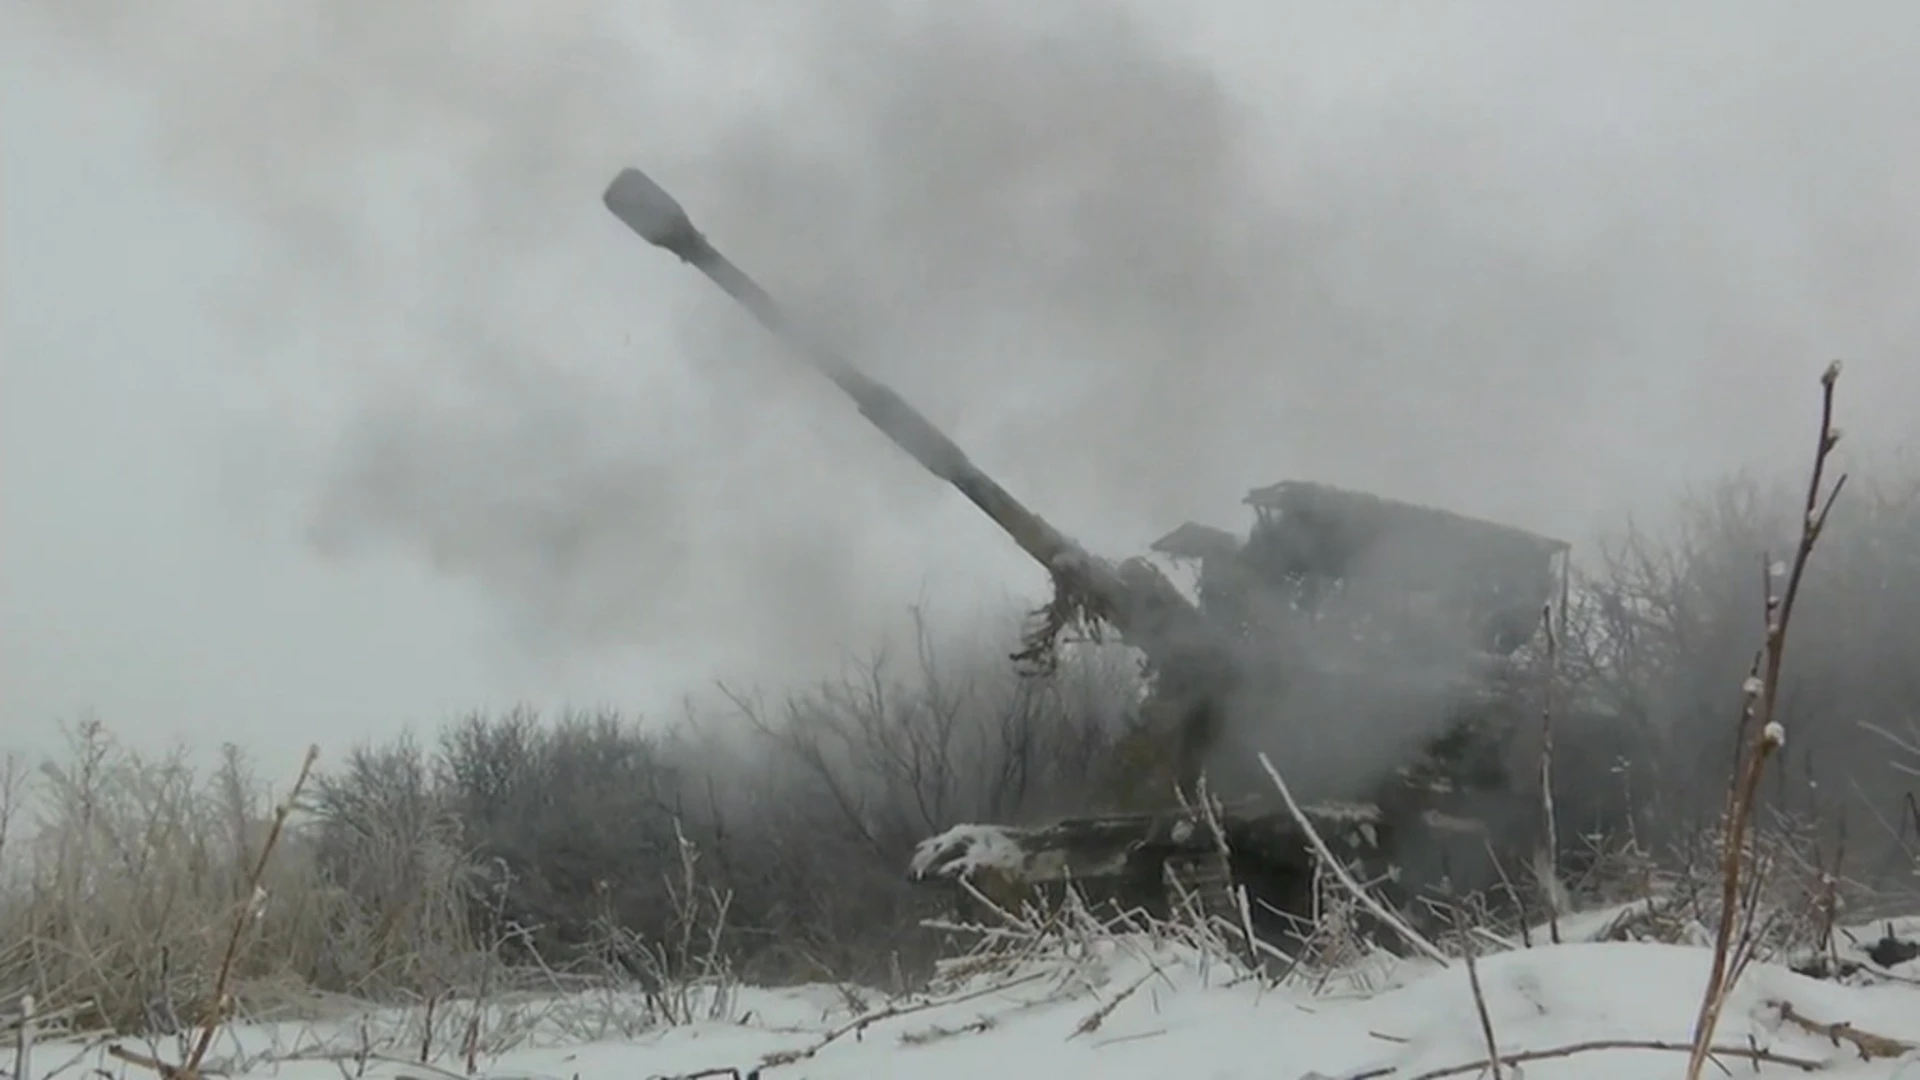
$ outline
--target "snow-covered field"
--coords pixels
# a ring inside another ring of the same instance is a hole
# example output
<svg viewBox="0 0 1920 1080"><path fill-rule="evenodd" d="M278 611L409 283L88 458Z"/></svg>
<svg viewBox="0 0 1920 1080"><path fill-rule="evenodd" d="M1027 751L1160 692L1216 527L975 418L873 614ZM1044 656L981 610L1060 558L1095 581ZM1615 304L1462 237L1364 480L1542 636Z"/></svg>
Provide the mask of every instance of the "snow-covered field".
<svg viewBox="0 0 1920 1080"><path fill-rule="evenodd" d="M738 990L707 1004L726 1018L648 1031L603 1027L623 1006L610 1000L550 1004L511 1037L512 1047L487 1047L476 1058L476 1075L497 1080L645 1080L652 1077L724 1076L853 1080L1100 1077L1109 1080L1275 1080L1486 1076L1486 1039L1465 966L1395 961L1322 983L1276 989L1191 952L1110 939L1077 960L982 976L948 993L903 1002L865 1001L831 986L779 991ZM1683 1075L1688 1037L1709 960L1706 949L1658 944L1580 943L1519 949L1481 957L1477 969L1500 1054L1520 1056L1502 1075L1530 1080L1626 1080ZM1899 969L1836 984L1757 964L1747 971L1722 1021L1716 1044L1729 1049L1708 1075L1920 1077L1920 1056L1894 1043L1920 1044L1920 985ZM404 1025L426 1031L417 1013L350 1016L318 1024L238 1027L223 1033L208 1058L208 1069L238 1078L428 1080L465 1075L459 1022L449 1015L426 1063ZM152 1075L106 1049L44 1042L33 1051L32 1078ZM178 1061L177 1047L122 1044L121 1050ZM481 1042L496 1040L505 1022L495 1018ZM1829 1024L1851 1024L1838 1038L1816 1029Z"/></svg>

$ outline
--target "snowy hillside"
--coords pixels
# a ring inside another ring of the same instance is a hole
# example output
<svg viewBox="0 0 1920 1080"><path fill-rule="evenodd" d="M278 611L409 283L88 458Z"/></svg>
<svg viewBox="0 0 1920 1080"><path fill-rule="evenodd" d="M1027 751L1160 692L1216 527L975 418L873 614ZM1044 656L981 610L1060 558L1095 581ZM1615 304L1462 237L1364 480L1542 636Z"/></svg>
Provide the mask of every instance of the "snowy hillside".
<svg viewBox="0 0 1920 1080"><path fill-rule="evenodd" d="M1102 1077L1106 1080L1276 1080L1486 1076L1486 1037L1464 965L1398 963L1279 991L1193 952L1107 940L1077 959L984 976L942 995L890 1004L827 986L784 991L732 991L700 1003L710 1020L648 1031L621 1029L621 1002L608 999L501 1005L518 1019L491 1018L476 1054L476 1075L503 1080L726 1076L836 1080ZM1478 969L1494 1039L1507 1064L1502 1075L1530 1080L1624 1080L1683 1075L1689 1031L1708 964L1707 950L1659 944L1582 943L1514 950L1480 958ZM1845 986L1758 964L1745 975L1720 1026L1721 1075L1920 1076L1920 1059L1905 1047L1920 1043L1920 984L1885 970ZM330 1080L360 1077L423 1080L465 1075L461 1020L445 1013L437 1039L430 1019L385 1012L315 1024L233 1028L217 1041L207 1067L237 1079ZM127 1056L180 1059L172 1046L73 1047L47 1041L33 1050L32 1077L146 1076ZM1818 1029L1846 1024L1836 1037Z"/></svg>

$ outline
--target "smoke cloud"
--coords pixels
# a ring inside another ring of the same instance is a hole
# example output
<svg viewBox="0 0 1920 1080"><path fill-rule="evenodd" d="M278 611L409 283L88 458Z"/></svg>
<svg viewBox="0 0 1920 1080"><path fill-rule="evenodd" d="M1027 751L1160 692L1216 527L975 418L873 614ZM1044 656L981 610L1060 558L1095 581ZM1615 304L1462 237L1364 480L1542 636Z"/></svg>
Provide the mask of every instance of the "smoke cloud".
<svg viewBox="0 0 1920 1080"><path fill-rule="evenodd" d="M1867 439L1916 411L1920 214L1909 194L1920 151L1907 137L1920 80L1906 53L1920 10L1887 2L1835 10L1788 4L1353 8L1216 2L1184 8L1181 25L1090 0L1034 5L795 0L782 5L436 0L382 4L57 1L33 8L144 94L179 179L257 226L263 257L225 314L258 343L275 438L300 441L299 467L244 481L284 488L318 549L343 556L399 551L476 586L527 648L676 650L750 671L818 666L924 590L1032 590L1042 579L968 507L923 475L694 273L629 235L597 201L618 167L637 163L682 199L707 234L813 328L918 404L1035 508L1101 550L1126 555L1189 516L1240 529L1244 490L1290 476L1356 486L1577 538L1632 505L1730 465L1797 461L1813 377L1831 354L1850 357L1851 426Z"/></svg>

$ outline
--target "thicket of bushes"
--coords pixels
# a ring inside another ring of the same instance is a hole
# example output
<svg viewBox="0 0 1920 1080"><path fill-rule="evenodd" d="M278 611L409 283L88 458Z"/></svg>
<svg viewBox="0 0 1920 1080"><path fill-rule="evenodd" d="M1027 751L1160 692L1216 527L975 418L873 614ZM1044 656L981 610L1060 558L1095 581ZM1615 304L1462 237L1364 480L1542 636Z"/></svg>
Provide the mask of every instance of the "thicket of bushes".
<svg viewBox="0 0 1920 1080"><path fill-rule="evenodd" d="M316 989L364 998L421 997L472 988L500 961L542 970L549 981L607 977L659 984L724 967L756 982L841 979L900 987L924 975L936 945L921 926L931 899L903 881L913 844L956 820L1031 821L1085 804L1097 770L1139 693L1133 660L1113 648L1076 654L1048 679L1016 679L1005 661L1015 625L1006 634L936 647L925 632L907 656L880 653L839 677L770 707L742 693L676 723L648 723L606 712L543 717L525 710L462 717L424 738L414 733L332 754L306 795L300 822L279 844L265 888L269 897L240 967L254 1009ZM43 1002L95 1001L103 1019L121 1027L164 1026L198 1015L234 905L248 902L247 876L275 793L234 750L213 770L194 770L183 753L152 759L120 744L97 722L72 729L68 753L32 769L15 757L0 776L0 812L13 814L0 845L0 1001L31 991Z"/></svg>
<svg viewBox="0 0 1920 1080"><path fill-rule="evenodd" d="M1593 741L1630 760L1562 762L1565 785L1612 785L1629 805L1642 835L1667 840L1720 812L1744 677L1762 640L1766 595L1779 592L1803 511L1804 489L1746 477L1686 497L1660 531L1630 527L1601 548L1576 588L1564 668L1571 691L1610 726ZM1765 794L1770 811L1817 823L1831 845L1845 836L1856 873L1909 875L1916 824L1910 775L1887 764L1904 756L1920 715L1920 466L1898 462L1855 471L1819 544L1794 620L1778 714L1789 736Z"/></svg>
<svg viewBox="0 0 1920 1080"><path fill-rule="evenodd" d="M328 991L363 998L423 998L471 989L511 966L550 982L604 977L654 986L723 969L756 982L841 979L897 988L919 978L939 945L919 924L934 901L902 880L916 841L960 820L1034 821L1088 806L1140 692L1132 657L1112 648L1074 654L1050 677L1019 679L1005 659L1017 629L1010 618L1000 632L958 643L923 628L905 654L887 654L775 705L739 693L672 724L610 715L481 714L368 747L331 748L300 821L276 852L239 969L246 1005L256 1011ZM209 771L123 749L98 725L82 725L57 763L8 762L0 779L0 957L0 1001L31 991L43 1002L93 1001L97 1019L125 1028L166 1028L199 1015L234 910L251 902L247 876L274 794L235 752ZM1793 492L1742 479L1687 500L1668 530L1625 530L1580 575L1562 656L1564 720L1556 771L1570 836L1630 823L1645 848L1672 842L1719 809L1742 678L1759 639L1768 557L1787 558L1799 515ZM1920 470L1905 467L1854 480L1821 547L1795 626L1783 712L1790 739L1771 805L1849 831L1854 873L1910 872L1908 776L1886 766L1920 711Z"/></svg>

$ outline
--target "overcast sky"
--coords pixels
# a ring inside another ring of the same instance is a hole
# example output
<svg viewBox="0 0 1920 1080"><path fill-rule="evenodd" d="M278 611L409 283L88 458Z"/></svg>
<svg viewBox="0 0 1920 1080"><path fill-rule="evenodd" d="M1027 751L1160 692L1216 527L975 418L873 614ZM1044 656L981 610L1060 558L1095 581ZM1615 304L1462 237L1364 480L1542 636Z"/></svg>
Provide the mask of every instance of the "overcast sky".
<svg viewBox="0 0 1920 1080"><path fill-rule="evenodd" d="M1312 477L1510 521L1578 540L1704 476L1803 460L1818 370L1843 355L1849 436L1892 446L1920 417L1919 6L1905 3L1445 4L1192 0L1124 25L1111 2L416 0L406 3L24 0L0 8L2 626L5 744L35 744L82 709L150 739L239 740L272 755L389 732L470 707L567 700L659 709L714 679L793 679L867 647L917 599L956 622L1042 584L1004 538L877 436L698 276L624 231L598 203L618 167L641 164L681 197L711 237L818 330L908 394L1017 494L1098 549L1126 555L1187 517L1239 528L1246 488Z"/></svg>

